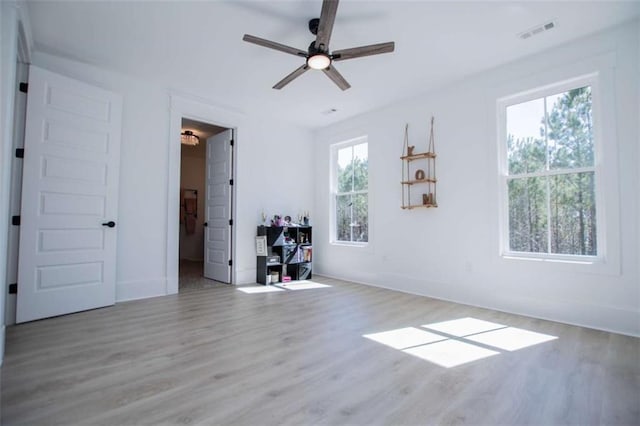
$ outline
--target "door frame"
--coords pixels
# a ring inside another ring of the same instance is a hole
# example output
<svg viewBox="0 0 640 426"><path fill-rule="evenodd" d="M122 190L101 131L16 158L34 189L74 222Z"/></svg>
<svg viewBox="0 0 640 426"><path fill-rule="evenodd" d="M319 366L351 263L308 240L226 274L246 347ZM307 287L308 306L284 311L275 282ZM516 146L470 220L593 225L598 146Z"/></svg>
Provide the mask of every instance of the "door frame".
<svg viewBox="0 0 640 426"><path fill-rule="evenodd" d="M9 216L20 214L21 180L22 169L13 155L14 149L24 146L24 130L26 107L26 94L21 94L23 98L16 98L18 90L15 84L19 81L28 81L28 66L31 62L32 41L30 20L24 3L11 0L2 3L2 21L6 26L2 28L2 35L8 37L1 43L9 48L2 54L3 72L0 78L2 87L1 91L7 90L3 95L2 101L6 109L0 118L2 134L0 134L1 146L0 160L2 173L0 180L2 184L0 200L0 223L9 224ZM16 294L8 294L10 284L17 282L19 229L11 229L7 226L0 229L0 282L4 283L0 287L0 366L4 356L5 325L13 325L16 321ZM18 172L20 179L15 179Z"/></svg>
<svg viewBox="0 0 640 426"><path fill-rule="evenodd" d="M231 218L234 224L231 228L231 243L230 256L234 261L231 268L230 283L234 284L237 273L236 232L237 177L239 128L245 119L243 114L228 108L210 104L200 99L180 94L170 94L170 122L168 152L167 213L166 279L166 294L178 294L179 262L179 205L181 154L181 139L182 119L185 118L210 124L232 130L234 142L231 170L234 183L231 188Z"/></svg>

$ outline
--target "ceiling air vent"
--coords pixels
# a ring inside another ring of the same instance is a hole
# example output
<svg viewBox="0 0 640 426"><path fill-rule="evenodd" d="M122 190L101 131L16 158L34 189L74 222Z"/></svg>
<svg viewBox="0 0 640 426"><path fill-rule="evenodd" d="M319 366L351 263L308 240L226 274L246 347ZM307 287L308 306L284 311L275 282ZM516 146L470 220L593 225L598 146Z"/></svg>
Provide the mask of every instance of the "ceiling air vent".
<svg viewBox="0 0 640 426"><path fill-rule="evenodd" d="M556 27L556 23L553 21L551 21L546 23L536 26L528 30L518 34L517 35L519 38L524 40L552 29Z"/></svg>

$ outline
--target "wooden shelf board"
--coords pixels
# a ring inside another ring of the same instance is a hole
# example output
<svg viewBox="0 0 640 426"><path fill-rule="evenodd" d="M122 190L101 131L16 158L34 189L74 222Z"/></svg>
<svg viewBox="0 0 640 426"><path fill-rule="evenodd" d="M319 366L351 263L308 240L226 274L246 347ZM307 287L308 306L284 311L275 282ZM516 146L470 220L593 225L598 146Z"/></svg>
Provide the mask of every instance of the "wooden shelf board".
<svg viewBox="0 0 640 426"><path fill-rule="evenodd" d="M402 206L402 209L406 209L423 208L436 208L437 206L437 204L419 204L417 205L412 205Z"/></svg>
<svg viewBox="0 0 640 426"><path fill-rule="evenodd" d="M420 179L422 180L417 180L401 181L401 184L408 185L418 184L427 183L435 183L438 181L435 179Z"/></svg>
<svg viewBox="0 0 640 426"><path fill-rule="evenodd" d="M403 160L410 161L419 159L430 158L436 158L436 154L431 152L423 152L425 153L420 153L399 157Z"/></svg>

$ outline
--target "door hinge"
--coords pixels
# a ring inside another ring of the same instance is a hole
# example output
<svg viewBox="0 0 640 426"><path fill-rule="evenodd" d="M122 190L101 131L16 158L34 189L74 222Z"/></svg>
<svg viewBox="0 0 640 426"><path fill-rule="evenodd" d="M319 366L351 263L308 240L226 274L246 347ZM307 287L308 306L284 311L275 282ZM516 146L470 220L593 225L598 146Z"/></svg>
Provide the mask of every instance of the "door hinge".
<svg viewBox="0 0 640 426"><path fill-rule="evenodd" d="M21 216L19 215L14 215L11 220L11 224L15 226L20 226L21 222Z"/></svg>
<svg viewBox="0 0 640 426"><path fill-rule="evenodd" d="M229 266L232 266L232 260L229 260L228 263Z"/></svg>
<svg viewBox="0 0 640 426"><path fill-rule="evenodd" d="M233 219L230 219L229 221L229 225L232 226L233 224Z"/></svg>
<svg viewBox="0 0 640 426"><path fill-rule="evenodd" d="M229 180L229 185L233 186L234 184L234 180L232 179Z"/></svg>
<svg viewBox="0 0 640 426"><path fill-rule="evenodd" d="M8 293L11 294L17 294L17 283L13 283L8 286Z"/></svg>
<svg viewBox="0 0 640 426"><path fill-rule="evenodd" d="M230 146L234 146L234 139L231 139L230 142Z"/></svg>
<svg viewBox="0 0 640 426"><path fill-rule="evenodd" d="M25 152L24 148L16 148L15 153L15 157L18 158L24 158L24 152Z"/></svg>
<svg viewBox="0 0 640 426"><path fill-rule="evenodd" d="M28 91L28 83L24 82L20 82L22 83L19 83L19 91L23 93L27 93Z"/></svg>

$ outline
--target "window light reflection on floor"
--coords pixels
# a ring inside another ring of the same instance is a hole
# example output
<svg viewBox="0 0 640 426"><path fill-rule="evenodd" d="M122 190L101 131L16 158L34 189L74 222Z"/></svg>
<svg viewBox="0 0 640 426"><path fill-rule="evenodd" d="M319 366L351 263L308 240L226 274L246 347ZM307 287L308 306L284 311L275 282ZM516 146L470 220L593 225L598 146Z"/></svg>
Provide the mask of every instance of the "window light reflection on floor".
<svg viewBox="0 0 640 426"><path fill-rule="evenodd" d="M249 294L280 292L285 292L288 290L303 290L323 288L328 288L332 286L330 285L314 282L310 280L303 280L299 281L294 281L287 283L279 283L272 285L243 286L239 286L236 290Z"/></svg>
<svg viewBox="0 0 640 426"><path fill-rule="evenodd" d="M318 283L311 281L306 280L302 281L294 281L287 283L279 283L274 286L291 290L304 290L309 289L322 288L331 287L330 285Z"/></svg>
<svg viewBox="0 0 640 426"><path fill-rule="evenodd" d="M509 351L513 351L552 340L557 339L557 337L516 328L510 327L483 333L467 337L469 340Z"/></svg>
<svg viewBox="0 0 640 426"><path fill-rule="evenodd" d="M498 355L504 351L513 351L557 339L557 337L468 317L454 320L422 325L421 328L408 327L376 333L362 335L366 338L428 361L443 367L449 368L492 356Z"/></svg>
<svg viewBox="0 0 640 426"><path fill-rule="evenodd" d="M407 349L402 351L444 367L449 368L492 356L500 354L500 352L493 351L485 348L455 340L447 340Z"/></svg>
<svg viewBox="0 0 640 426"><path fill-rule="evenodd" d="M440 331L440 332L459 337L462 337L483 332L508 327L504 325L468 317L459 319L424 325L422 327L432 330Z"/></svg>
<svg viewBox="0 0 640 426"><path fill-rule="evenodd" d="M242 287L238 287L237 290L248 294L262 293L275 292L284 292L285 290L272 286L259 285L259 286Z"/></svg>
<svg viewBox="0 0 640 426"><path fill-rule="evenodd" d="M389 331L365 335L363 337L370 339L395 349L404 349L438 341L445 340L446 337L428 332L414 327L408 327Z"/></svg>

